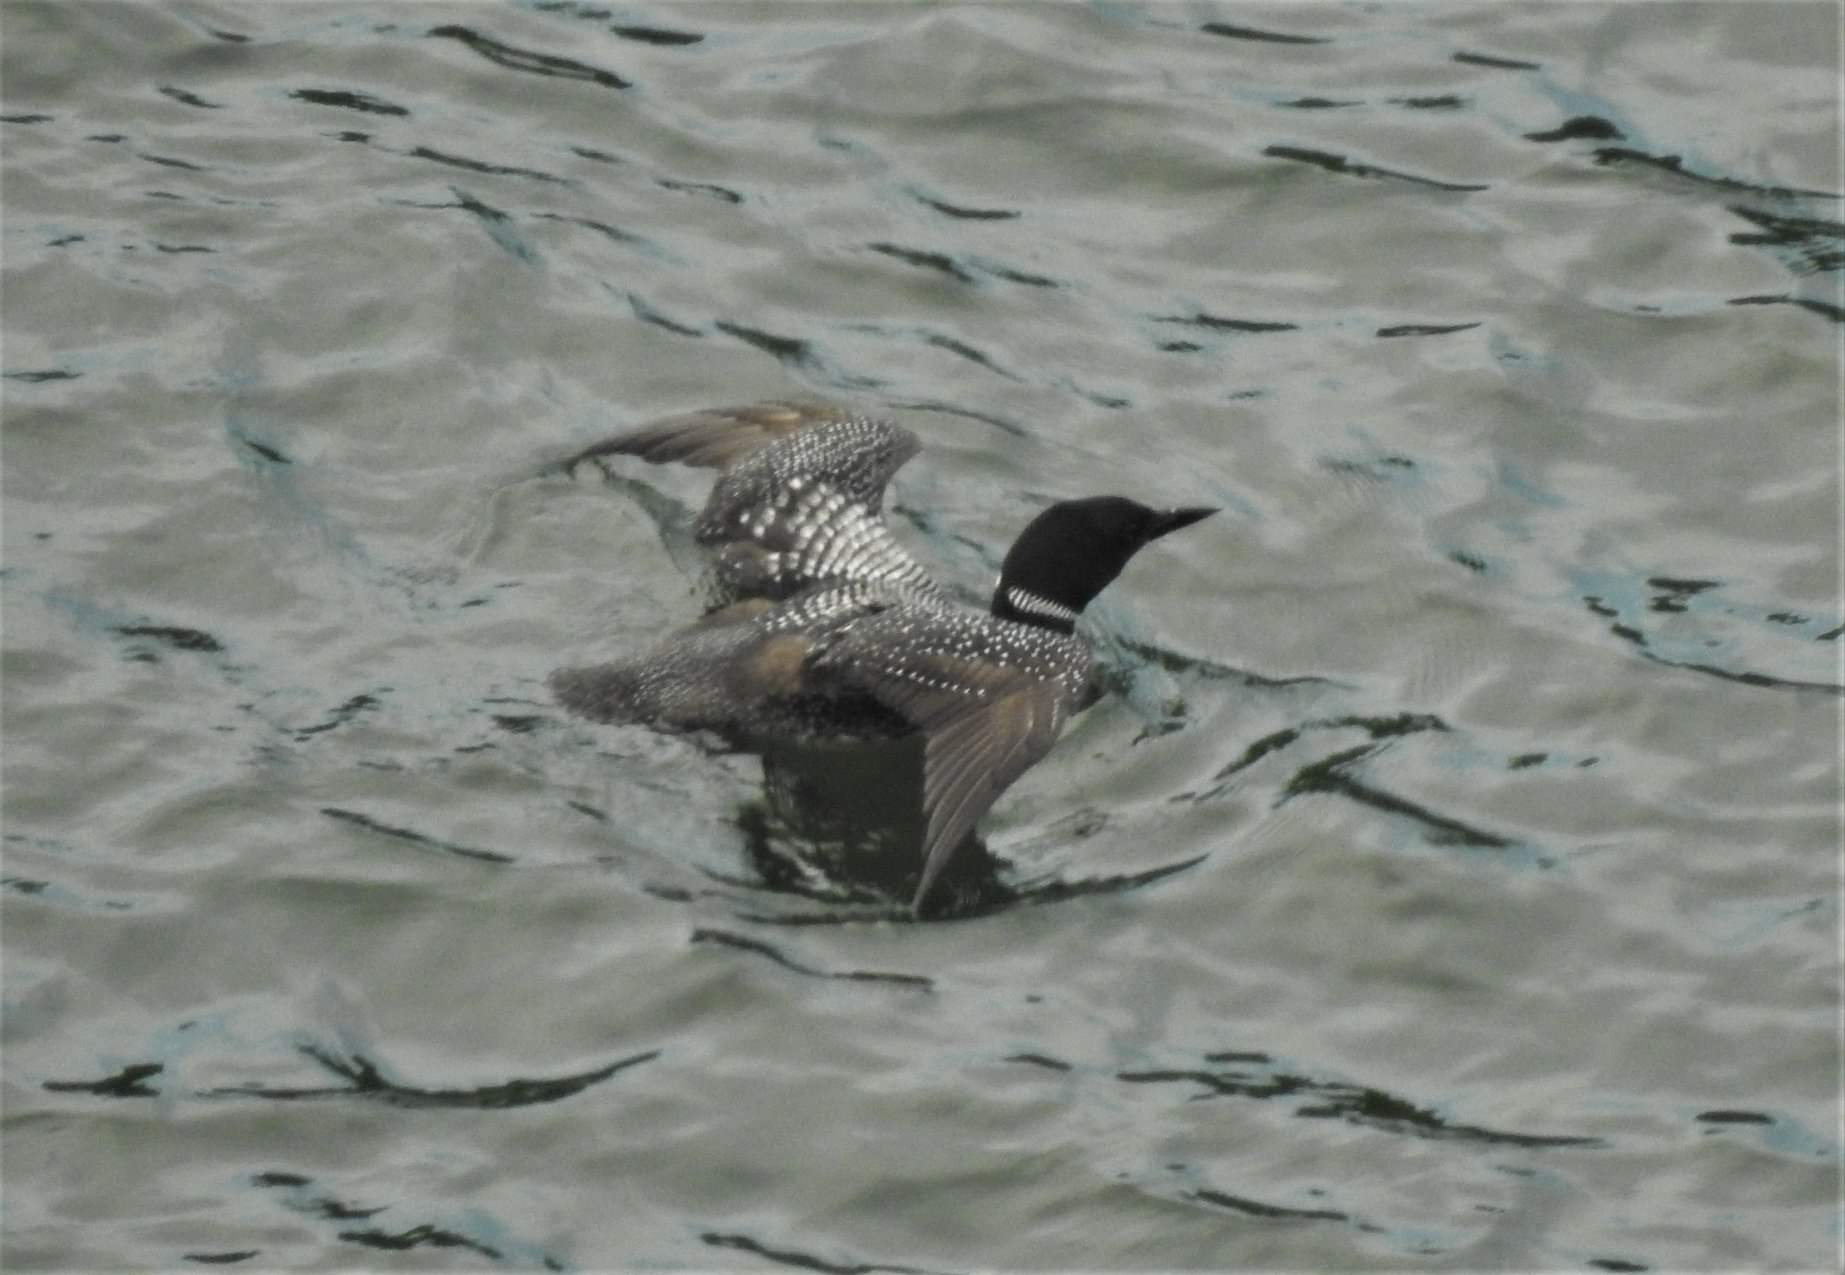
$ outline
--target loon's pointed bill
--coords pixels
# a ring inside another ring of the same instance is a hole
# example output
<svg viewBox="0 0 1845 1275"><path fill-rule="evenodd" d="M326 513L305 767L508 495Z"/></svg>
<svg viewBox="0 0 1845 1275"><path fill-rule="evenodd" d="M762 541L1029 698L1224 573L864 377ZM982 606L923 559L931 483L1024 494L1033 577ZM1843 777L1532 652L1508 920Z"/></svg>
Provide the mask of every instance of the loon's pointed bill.
<svg viewBox="0 0 1845 1275"><path fill-rule="evenodd" d="M1220 511L1217 507L1196 506L1176 508L1159 512L1154 521L1154 528L1147 537L1149 540L1163 536L1171 532L1194 524Z"/></svg>
<svg viewBox="0 0 1845 1275"><path fill-rule="evenodd" d="M780 402L695 412L653 423L582 450L565 468L621 454L719 469L695 535L714 555L707 615L641 658L554 672L549 683L563 707L594 720L644 722L673 729L708 729L741 741L924 736L924 863L911 907L920 912L945 864L1002 792L1049 751L1069 717L1088 703L1092 654L1073 629L1082 610L1147 543L1217 512L1204 506L1158 510L1120 496L1090 497L1053 504L1030 521L1009 549L987 614L954 604L889 532L881 508L889 479L921 446L913 433L890 422L819 403Z"/></svg>

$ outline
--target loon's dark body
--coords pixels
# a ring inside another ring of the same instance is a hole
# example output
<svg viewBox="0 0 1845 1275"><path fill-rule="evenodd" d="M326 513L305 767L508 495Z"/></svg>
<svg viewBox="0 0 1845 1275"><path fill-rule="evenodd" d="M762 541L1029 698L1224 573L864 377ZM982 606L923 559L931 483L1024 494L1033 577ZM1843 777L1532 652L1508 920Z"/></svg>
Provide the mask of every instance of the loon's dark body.
<svg viewBox="0 0 1845 1275"><path fill-rule="evenodd" d="M820 405L775 403L674 417L586 449L567 464L619 454L719 468L722 472L694 529L697 540L713 552L711 607L705 617L639 659L553 673L549 683L565 708L595 720L711 730L746 744L771 740L846 741L924 734L925 867L913 904L919 908L944 863L1002 791L1049 750L1068 718L1090 702L1091 649L1073 631L1078 612L1148 540L1213 512L1202 508L1159 512L1115 496L1068 502L1041 513L1009 553L988 615L955 604L892 537L880 514L888 478L919 449L915 435L888 422Z"/></svg>

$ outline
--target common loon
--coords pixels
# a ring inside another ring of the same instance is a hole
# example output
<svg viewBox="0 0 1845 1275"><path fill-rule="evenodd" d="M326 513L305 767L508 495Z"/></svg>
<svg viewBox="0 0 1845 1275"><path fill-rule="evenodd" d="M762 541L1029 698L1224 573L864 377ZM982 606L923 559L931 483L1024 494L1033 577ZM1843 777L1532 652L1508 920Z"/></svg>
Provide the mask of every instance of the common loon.
<svg viewBox="0 0 1845 1275"><path fill-rule="evenodd" d="M923 733L923 871L910 906L918 913L946 862L998 796L1051 748L1067 719L1093 701L1091 647L1073 632L1080 613L1146 543L1216 512L1207 506L1156 510L1119 496L1098 496L1052 504L1026 526L1005 556L988 614L967 609L949 598L890 533L880 510L888 480L921 446L915 434L890 422L817 403L774 402L675 416L601 442L564 461L563 470L618 454L720 470L693 535L713 556L708 614L640 658L553 672L548 683L561 706L588 719L714 732L741 744L778 740L849 741Z"/></svg>

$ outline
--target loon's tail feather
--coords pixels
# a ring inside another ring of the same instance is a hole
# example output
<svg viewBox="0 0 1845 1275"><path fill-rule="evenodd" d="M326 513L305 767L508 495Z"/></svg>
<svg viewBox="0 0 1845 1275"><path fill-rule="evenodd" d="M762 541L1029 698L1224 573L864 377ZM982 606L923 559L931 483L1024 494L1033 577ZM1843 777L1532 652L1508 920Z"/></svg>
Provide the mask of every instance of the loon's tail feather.
<svg viewBox="0 0 1845 1275"><path fill-rule="evenodd" d="M765 642L748 619L760 606L747 604L718 612L664 642L643 658L554 671L546 680L558 703L566 710L589 719L612 724L641 723L678 730L727 730L748 719L759 698L782 688L776 679L796 679L804 650L786 651L787 640Z"/></svg>
<svg viewBox="0 0 1845 1275"><path fill-rule="evenodd" d="M613 724L647 721L638 668L629 664L611 663L596 666L558 669L548 676L547 684L559 705L574 714L596 721Z"/></svg>

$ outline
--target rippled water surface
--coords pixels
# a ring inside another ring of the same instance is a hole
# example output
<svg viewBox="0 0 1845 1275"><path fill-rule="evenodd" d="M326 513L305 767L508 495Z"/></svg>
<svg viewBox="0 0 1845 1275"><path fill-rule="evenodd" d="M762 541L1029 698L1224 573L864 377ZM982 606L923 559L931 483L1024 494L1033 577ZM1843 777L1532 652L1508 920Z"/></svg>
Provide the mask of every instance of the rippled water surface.
<svg viewBox="0 0 1845 1275"><path fill-rule="evenodd" d="M1840 197L1836 4L1272 5L9 4L4 5L4 1261L23 1268L683 1269L1834 1269L1839 1262ZM763 764L686 739L566 718L542 686L554 666L640 647L697 612L682 527L706 480L646 466L560 477L546 462L651 416L796 394L892 413L927 441L893 486L897 532L959 592L980 598L1013 531L1050 499L1106 491L1226 512L1146 551L1087 615L1114 689L986 819L1003 904L932 922L762 854Z"/></svg>

